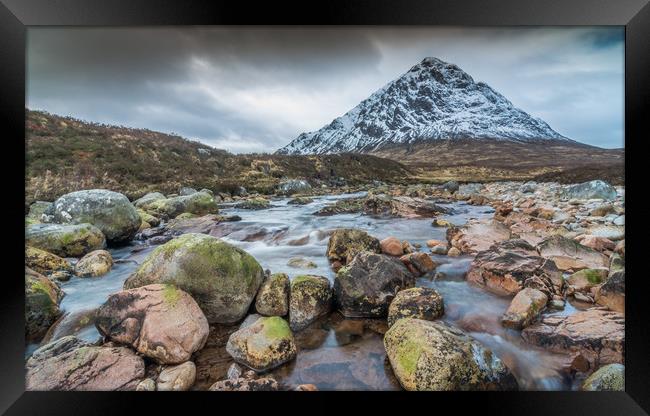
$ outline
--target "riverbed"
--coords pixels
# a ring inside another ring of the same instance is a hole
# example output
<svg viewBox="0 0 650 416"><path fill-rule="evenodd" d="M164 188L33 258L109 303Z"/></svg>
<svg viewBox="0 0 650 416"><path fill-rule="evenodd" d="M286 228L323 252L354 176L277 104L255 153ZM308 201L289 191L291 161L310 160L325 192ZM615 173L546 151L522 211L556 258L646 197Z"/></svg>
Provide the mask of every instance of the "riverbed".
<svg viewBox="0 0 650 416"><path fill-rule="evenodd" d="M431 219L375 218L359 214L344 214L329 216L314 216L315 212L339 199L361 197L364 193L313 197L314 202L304 205L289 205L290 198L274 199L269 209L259 210L236 209L232 204L225 204L220 211L225 215L239 215L241 221L221 223L217 228L220 237L253 255L263 267L274 273L283 272L292 277L305 273L325 276L333 282L335 276L325 255L330 231L339 228L359 228L380 239L391 235L427 251L426 240L445 240L445 227L432 227ZM460 327L488 347L507 364L517 379L521 390L568 390L574 387L562 370L566 357L539 350L522 342L519 331L502 328L499 319L509 305L509 299L496 296L468 284L463 278L473 259L469 256L454 257L431 255L435 262L440 263L434 275L418 279L416 285L434 288L443 296L446 312L442 319ZM271 372L278 382L290 385L312 383L322 390L388 390L400 389L385 356L381 332L382 322L346 320L337 312L296 336L299 351L297 359ZM65 295L60 307L66 315L46 337L45 341L73 333L84 340L95 342L101 337L93 325L84 324L83 315L103 304L110 294L121 290L123 282L155 247L134 240L127 246L110 250L116 263L108 274L97 278L74 278L60 285ZM494 212L491 207L470 205L463 202L439 203L452 209L453 213L441 217L456 225L463 225L470 219L492 217ZM313 262L314 268L301 269L288 266L287 261L295 256ZM37 345L28 345L25 353L28 357ZM564 313L571 313L573 309L568 302Z"/></svg>

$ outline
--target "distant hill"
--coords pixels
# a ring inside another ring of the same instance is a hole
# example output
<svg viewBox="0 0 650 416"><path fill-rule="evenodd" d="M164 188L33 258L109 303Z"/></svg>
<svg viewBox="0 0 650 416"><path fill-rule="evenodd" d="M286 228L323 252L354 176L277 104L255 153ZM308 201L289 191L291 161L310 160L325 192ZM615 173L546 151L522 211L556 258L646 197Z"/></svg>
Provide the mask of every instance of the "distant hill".
<svg viewBox="0 0 650 416"><path fill-rule="evenodd" d="M169 193L177 192L182 185L228 192L242 185L250 191L269 192L285 178L299 178L308 180L315 186L338 183L342 177L349 184L365 183L375 180L399 183L411 174L401 163L369 155L346 154L313 156L294 156L261 154L237 155L177 136L148 130L92 123L42 112L26 110L26 202L37 200L52 200L65 193L80 189L106 188L122 192L133 199L153 190Z"/></svg>

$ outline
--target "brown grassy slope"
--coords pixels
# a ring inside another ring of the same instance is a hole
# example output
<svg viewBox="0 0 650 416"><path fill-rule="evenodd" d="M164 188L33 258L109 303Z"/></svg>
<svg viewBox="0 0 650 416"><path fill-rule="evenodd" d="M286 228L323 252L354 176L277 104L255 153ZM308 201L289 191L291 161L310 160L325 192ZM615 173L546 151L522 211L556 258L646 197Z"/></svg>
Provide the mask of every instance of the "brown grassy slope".
<svg viewBox="0 0 650 416"><path fill-rule="evenodd" d="M374 179L390 182L400 182L409 176L409 171L398 162L381 159L375 156L347 154L318 156L295 156L262 154L236 155L176 136L147 130L90 123L37 111L26 111L26 203L36 200L52 200L65 193L80 189L105 188L123 192L132 199L154 190L170 193L175 192L182 186L204 187L217 191L229 191L240 185L254 191L268 192L284 178L304 178L316 186L342 176L350 184L369 182Z"/></svg>
<svg viewBox="0 0 650 416"><path fill-rule="evenodd" d="M535 142L529 143L483 139L470 140L440 140L423 142L412 145L387 147L373 152L377 156L398 160L416 171L416 176L422 180L441 181L450 179L472 181L505 180L525 180L538 178L565 181L575 178L573 182L594 179L602 179L617 183L623 183L624 149L604 149L573 142Z"/></svg>

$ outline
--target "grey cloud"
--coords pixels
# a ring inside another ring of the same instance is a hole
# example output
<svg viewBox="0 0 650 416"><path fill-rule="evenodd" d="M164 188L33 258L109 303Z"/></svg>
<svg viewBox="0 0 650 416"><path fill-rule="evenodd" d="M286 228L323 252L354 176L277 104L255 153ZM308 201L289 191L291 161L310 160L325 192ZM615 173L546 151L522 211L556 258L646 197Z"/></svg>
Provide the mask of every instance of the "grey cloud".
<svg viewBox="0 0 650 416"><path fill-rule="evenodd" d="M34 28L28 29L27 94L29 107L90 120L172 132L235 152L274 151L305 131L318 129L427 56L436 56L457 64L476 79L488 83L526 111L547 121L553 128L572 138L605 147L620 147L622 143L623 119L623 30L619 28L478 28L376 27L340 28L190 27L184 28Z"/></svg>

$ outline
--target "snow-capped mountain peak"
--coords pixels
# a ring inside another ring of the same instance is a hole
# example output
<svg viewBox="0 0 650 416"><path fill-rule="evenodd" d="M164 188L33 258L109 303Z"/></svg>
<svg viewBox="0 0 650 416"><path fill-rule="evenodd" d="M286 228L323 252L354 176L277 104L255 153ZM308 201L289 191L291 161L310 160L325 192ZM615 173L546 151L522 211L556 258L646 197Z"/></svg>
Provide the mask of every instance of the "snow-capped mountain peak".
<svg viewBox="0 0 650 416"><path fill-rule="evenodd" d="M457 66L433 57L427 57L400 77L381 88L354 108L317 131L302 134L276 153L285 154L318 154L348 152L368 152L392 145L408 144L427 140L480 138L487 139L524 141L555 140L573 142L556 132L546 123L513 106L511 102L483 82L475 82L473 78Z"/></svg>

